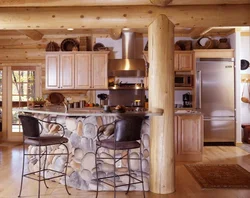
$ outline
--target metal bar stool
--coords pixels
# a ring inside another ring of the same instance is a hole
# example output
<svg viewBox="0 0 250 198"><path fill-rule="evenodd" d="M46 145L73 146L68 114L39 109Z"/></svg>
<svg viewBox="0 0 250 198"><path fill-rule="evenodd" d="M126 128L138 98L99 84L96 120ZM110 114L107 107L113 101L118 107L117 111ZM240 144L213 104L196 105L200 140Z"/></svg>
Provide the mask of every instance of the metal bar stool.
<svg viewBox="0 0 250 198"><path fill-rule="evenodd" d="M97 183L96 198L98 197L98 190L99 192L98 183L102 182L110 186L114 187L114 197L116 197L116 187L124 186L128 186L126 193L126 195L129 191L131 184L135 184L142 183L143 194L144 198L145 198L145 194L143 182L142 162L141 141L141 128L143 120L143 117L132 116L130 117L126 117L120 120L117 120L112 123L105 125L103 125L98 128L97 135L95 158L96 170L96 179ZM105 159L113 159L113 163L114 173L112 176L100 177L98 175L98 162ZM141 179L135 178L133 175L132 177L129 160L139 160L140 162ZM128 173L122 174L116 174L116 163L123 159L127 159L127 163ZM98 151L101 147L113 150L114 154L113 158L105 158L99 157ZM104 138L103 133L108 126L114 125L114 134L112 138ZM128 184L124 184L116 185L116 177L121 177L123 176L128 176L129 180ZM139 158L130 158L129 153L131 149L136 149L140 148ZM116 157L116 150L127 150L127 154L121 157ZM114 185L110 184L104 180L112 178ZM130 182L132 178L135 182Z"/></svg>
<svg viewBox="0 0 250 198"><path fill-rule="evenodd" d="M20 191L18 197L20 197L22 192L23 180L24 177L38 181L38 197L40 197L40 184L42 180L47 188L46 180L52 179L60 177L64 177L65 181L65 189L70 196L66 183L66 176L67 168L69 157L69 151L65 143L67 143L68 139L64 137L65 133L64 127L60 124L55 122L50 122L44 121L28 115L18 115L21 122L23 130L23 164L22 171L21 184ZM65 166L65 173L56 170L45 168L46 160L48 155L67 155ZM34 155L38 156L38 171L28 172L30 173L24 173L25 156L27 155L34 156ZM59 126L62 133L61 135L41 135L43 128L42 122L47 123L55 124ZM64 146L67 152L68 153L64 153L48 154L47 151L47 146L56 145L58 144ZM25 145L37 146L39 151L38 154L31 154L25 153ZM45 177L45 171L51 171L57 175L50 177ZM45 155L45 159L43 163L43 167L41 167L41 159ZM41 147L45 146L45 151L42 152ZM34 177L37 172L38 178Z"/></svg>

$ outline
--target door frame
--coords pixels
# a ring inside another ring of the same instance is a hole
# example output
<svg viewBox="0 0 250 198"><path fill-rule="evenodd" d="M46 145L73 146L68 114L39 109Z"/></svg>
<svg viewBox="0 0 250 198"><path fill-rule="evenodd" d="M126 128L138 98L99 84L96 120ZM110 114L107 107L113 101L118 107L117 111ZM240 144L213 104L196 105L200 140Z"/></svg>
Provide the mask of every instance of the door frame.
<svg viewBox="0 0 250 198"><path fill-rule="evenodd" d="M21 68L35 67L36 78L35 79L35 91L36 89L35 96L37 97L42 95L42 82L41 84L42 64L40 63L17 63L13 64L9 63L10 64L2 64L1 67L5 72L6 77L3 82L3 101L2 115L6 115L2 117L2 124L3 122L2 131L2 138L0 135L0 137L3 141L16 142L21 142L22 140L22 133L13 133L12 130L12 124L8 124L12 122L12 99L10 100L7 98L12 98L12 91L8 91L8 90L12 90L12 79L12 69L13 67L18 69L18 67Z"/></svg>

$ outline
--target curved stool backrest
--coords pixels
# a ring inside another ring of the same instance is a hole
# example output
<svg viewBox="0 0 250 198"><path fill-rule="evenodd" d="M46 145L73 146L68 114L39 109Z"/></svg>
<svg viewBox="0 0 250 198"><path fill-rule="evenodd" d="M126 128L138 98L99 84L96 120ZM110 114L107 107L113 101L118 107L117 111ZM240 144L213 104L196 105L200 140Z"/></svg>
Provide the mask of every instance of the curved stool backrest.
<svg viewBox="0 0 250 198"><path fill-rule="evenodd" d="M20 120L22 125L23 131L24 136L29 137L39 137L40 135L39 121L35 118L31 116L25 115L20 115L18 116Z"/></svg>
<svg viewBox="0 0 250 198"><path fill-rule="evenodd" d="M142 127L143 118L134 116L135 117L132 117L124 118L115 122L115 126L114 130L115 136L115 141L133 141L140 140L141 138L141 125Z"/></svg>

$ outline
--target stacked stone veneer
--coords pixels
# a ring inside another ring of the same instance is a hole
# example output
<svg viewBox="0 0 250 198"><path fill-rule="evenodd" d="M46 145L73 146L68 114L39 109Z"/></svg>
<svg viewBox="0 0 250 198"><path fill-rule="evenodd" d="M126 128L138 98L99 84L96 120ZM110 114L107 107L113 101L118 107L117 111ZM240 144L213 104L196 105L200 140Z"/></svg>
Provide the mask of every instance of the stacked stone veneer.
<svg viewBox="0 0 250 198"><path fill-rule="evenodd" d="M40 115L34 115L43 120L49 121L53 120L63 125L66 131L65 136L70 140L67 144L70 153L69 162L67 166L67 185L77 189L86 190L96 190L96 180L95 157L96 145L95 145L97 130L99 126L113 122L118 117L108 116L93 116L85 118L81 117L51 116L38 114ZM149 119L144 119L142 127L142 151L143 159L142 164L144 184L145 190L149 190ZM48 155L45 167L61 171L65 170L66 161L66 157L62 155L58 156ZM113 160L106 159L102 161L98 161L98 169L97 169L99 177L113 175ZM130 159L130 165L133 176L140 179L140 167L139 160L134 160ZM28 162L28 171L34 171L38 170L38 161L36 156L30 156ZM127 172L127 160L125 159L116 164L116 174L122 174ZM59 153L66 152L66 151L63 145L48 146L48 153ZM109 157L114 155L113 150L101 148L98 152L101 157ZM43 124L44 128L43 133L61 133L61 131L57 131L55 127L47 124ZM128 176L116 177L116 184L128 183ZM113 190L113 188L103 183L99 183L99 190ZM139 149L135 149L130 152L130 158L139 157ZM142 190L142 184L137 184L135 185L131 185L130 190ZM29 146L28 151L30 154L38 152L38 148L34 146ZM127 153L125 151L116 151L116 155L121 156ZM54 179L64 185L64 177ZM119 187L118 190L127 190L126 186L122 187ZM52 172L46 172L46 176L52 176ZM107 181L112 184L114 179L111 179ZM43 151L46 148L42 148Z"/></svg>

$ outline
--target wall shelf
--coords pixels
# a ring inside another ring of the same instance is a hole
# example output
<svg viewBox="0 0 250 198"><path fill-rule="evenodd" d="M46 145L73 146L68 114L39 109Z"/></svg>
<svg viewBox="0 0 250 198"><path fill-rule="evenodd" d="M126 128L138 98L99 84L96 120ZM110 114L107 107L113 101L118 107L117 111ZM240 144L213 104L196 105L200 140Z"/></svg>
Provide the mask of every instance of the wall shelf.
<svg viewBox="0 0 250 198"><path fill-rule="evenodd" d="M194 88L192 87L175 87L175 90L192 90Z"/></svg>

